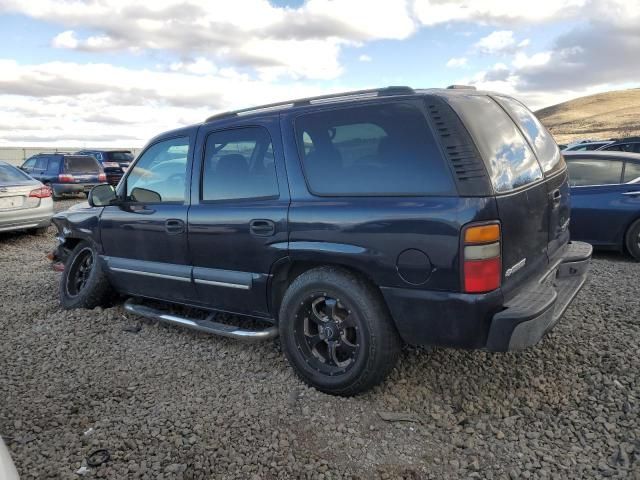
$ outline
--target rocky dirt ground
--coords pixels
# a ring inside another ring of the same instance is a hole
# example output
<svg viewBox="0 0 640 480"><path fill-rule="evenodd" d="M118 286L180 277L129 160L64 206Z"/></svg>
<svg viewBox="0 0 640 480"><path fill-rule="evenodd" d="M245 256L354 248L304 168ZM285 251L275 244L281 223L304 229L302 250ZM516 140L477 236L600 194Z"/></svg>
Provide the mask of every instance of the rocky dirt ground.
<svg viewBox="0 0 640 480"><path fill-rule="evenodd" d="M64 478L83 478L148 479L404 478L408 479L445 478L640 478L640 265L619 254L599 254L594 258L590 280L556 329L537 347L523 353L497 354L439 349L432 351L407 348L396 370L383 385L360 397L348 399L327 396L304 386L290 370L276 342L249 345L125 316L121 306L90 311L61 311L57 301L58 274L52 271L44 256L54 245L52 228L47 236L8 234L0 236L0 430L23 479ZM111 459L99 467L86 467L86 457L96 449L108 449ZM59 209L73 202L59 202Z"/></svg>

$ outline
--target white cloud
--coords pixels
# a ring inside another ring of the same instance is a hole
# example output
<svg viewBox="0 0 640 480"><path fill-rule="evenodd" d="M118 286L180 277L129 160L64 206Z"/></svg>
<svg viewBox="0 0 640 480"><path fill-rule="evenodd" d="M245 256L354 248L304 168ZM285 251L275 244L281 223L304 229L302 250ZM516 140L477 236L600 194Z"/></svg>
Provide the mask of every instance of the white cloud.
<svg viewBox="0 0 640 480"><path fill-rule="evenodd" d="M581 8L587 4L590 0L537 0L533 6L531 2L508 0L416 0L414 6L415 13L420 21L425 25L434 25L451 22L474 22L495 25L510 25L514 23L533 23L551 20L558 20L579 13Z"/></svg>
<svg viewBox="0 0 640 480"><path fill-rule="evenodd" d="M446 67L453 68L457 68L464 67L466 66L468 61L466 57L457 57L459 58L454 57L454 58L449 59L447 63L446 62Z"/></svg>
<svg viewBox="0 0 640 480"><path fill-rule="evenodd" d="M525 47L529 44L529 40L525 39L517 44L513 31L507 30L498 30L500 31L495 31L484 37L474 44L474 49L482 53L490 55L513 53L515 51L519 48Z"/></svg>
<svg viewBox="0 0 640 480"><path fill-rule="evenodd" d="M372 61L372 57L368 55L364 54L363 54L359 56L358 59L361 62L370 62Z"/></svg>
<svg viewBox="0 0 640 480"><path fill-rule="evenodd" d="M52 45L57 48L73 49L77 48L79 43L74 31L70 30L67 30L55 36L52 41Z"/></svg>
<svg viewBox="0 0 640 480"><path fill-rule="evenodd" d="M45 143L51 145L115 145L140 146L160 132L186 125L200 122L210 115L221 111L287 99L327 93L327 89L307 83L274 84L253 79L226 68L207 73L205 63L197 60L179 67L174 65L177 71L136 70L105 64L82 64L66 62L52 62L34 65L22 65L13 60L0 59L0 144L30 144ZM334 90L344 90L337 86Z"/></svg>

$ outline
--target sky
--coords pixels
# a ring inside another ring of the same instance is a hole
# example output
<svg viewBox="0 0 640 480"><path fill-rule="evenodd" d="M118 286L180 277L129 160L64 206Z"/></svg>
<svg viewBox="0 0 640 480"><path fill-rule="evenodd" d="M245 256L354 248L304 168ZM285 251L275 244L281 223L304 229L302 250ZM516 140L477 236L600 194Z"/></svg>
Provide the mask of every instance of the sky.
<svg viewBox="0 0 640 480"><path fill-rule="evenodd" d="M406 85L422 88L466 84L514 95L534 110L576 97L609 90L640 87L640 0L288 0L157 0L142 2L127 0L0 0L0 146L140 147L162 131L200 122L216 112L313 95L392 85Z"/></svg>

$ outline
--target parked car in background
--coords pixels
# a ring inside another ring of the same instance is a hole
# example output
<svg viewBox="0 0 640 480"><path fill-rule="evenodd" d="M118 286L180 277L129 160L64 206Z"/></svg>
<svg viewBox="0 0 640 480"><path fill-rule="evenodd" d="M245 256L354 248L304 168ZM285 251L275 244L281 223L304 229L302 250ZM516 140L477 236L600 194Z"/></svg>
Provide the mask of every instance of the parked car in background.
<svg viewBox="0 0 640 480"><path fill-rule="evenodd" d="M635 259L640 260L640 155L631 153L594 151L586 152L566 153L565 158L569 170L572 200L572 206L570 230L572 239L588 242L596 246L621 250L626 249Z"/></svg>
<svg viewBox="0 0 640 480"><path fill-rule="evenodd" d="M8 450L1 437L0 438L0 480L19 480L18 473L12 460Z"/></svg>
<svg viewBox="0 0 640 480"><path fill-rule="evenodd" d="M107 183L116 186L134 158L133 154L128 150L81 150L75 154L78 155L90 155L100 162L103 168L107 178Z"/></svg>
<svg viewBox="0 0 640 480"><path fill-rule="evenodd" d="M131 299L124 305L128 312L239 339L281 338L282 349L302 380L328 394L355 395L382 381L396 363L402 343L509 351L533 346L554 326L585 282L591 255L591 245L569 241L569 187L566 166L553 138L529 109L511 97L468 88L416 90L406 87L391 87L298 100L216 115L202 123L163 134L151 140L116 187L104 184L90 191L89 205L54 216L60 244L52 258L66 262L60 285L60 301L64 308L92 308L110 299L112 290L131 296L157 300L152 304ZM218 323L212 314L200 316L171 312L171 302L258 318L269 325L259 331Z"/></svg>
<svg viewBox="0 0 640 480"><path fill-rule="evenodd" d="M615 142L611 140L604 141L600 141L586 142L570 145L561 150L564 152L581 151L591 151L600 149Z"/></svg>
<svg viewBox="0 0 640 480"><path fill-rule="evenodd" d="M62 195L83 193L87 194L92 187L98 184L106 182L107 178L100 164L94 157L87 155L79 155L63 153L42 153L28 158L20 168L34 178L51 187L54 199L60 198Z"/></svg>
<svg viewBox="0 0 640 480"><path fill-rule="evenodd" d="M635 153L640 153L640 137L628 137L630 138L619 139L601 147L597 150L606 151L615 151Z"/></svg>
<svg viewBox="0 0 640 480"><path fill-rule="evenodd" d="M51 189L34 179L16 167L0 160L0 232L18 230L27 230L37 233L45 233L50 223L54 212Z"/></svg>

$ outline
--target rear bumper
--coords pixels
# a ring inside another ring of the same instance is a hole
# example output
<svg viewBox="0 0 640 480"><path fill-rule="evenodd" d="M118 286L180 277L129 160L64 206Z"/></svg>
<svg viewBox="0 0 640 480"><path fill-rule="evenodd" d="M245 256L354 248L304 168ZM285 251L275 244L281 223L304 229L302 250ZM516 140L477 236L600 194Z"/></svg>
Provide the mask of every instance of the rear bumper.
<svg viewBox="0 0 640 480"><path fill-rule="evenodd" d="M56 196L60 196L66 194L71 194L86 193L92 189L95 186L99 184L99 182L94 183L89 183L85 184L81 183L57 184L50 184Z"/></svg>
<svg viewBox="0 0 640 480"><path fill-rule="evenodd" d="M487 349L493 351L507 351L520 350L537 344L548 331L552 329L585 283L592 253L591 245L580 242L569 243L567 250L555 269L551 271L540 281L530 286L504 305L504 309L493 316L486 345Z"/></svg>
<svg viewBox="0 0 640 480"><path fill-rule="evenodd" d="M45 198L40 200L40 205L33 208L27 208L16 210L0 212L0 232L36 228L48 227L51 223L51 219L54 213L53 203L51 198Z"/></svg>
<svg viewBox="0 0 640 480"><path fill-rule="evenodd" d="M540 279L531 283L506 303L500 289L483 295L383 287L381 289L401 337L407 343L415 345L433 345L501 351L518 350L536 344L557 322L585 282L592 251L591 245L575 241L567 245L564 253Z"/></svg>

